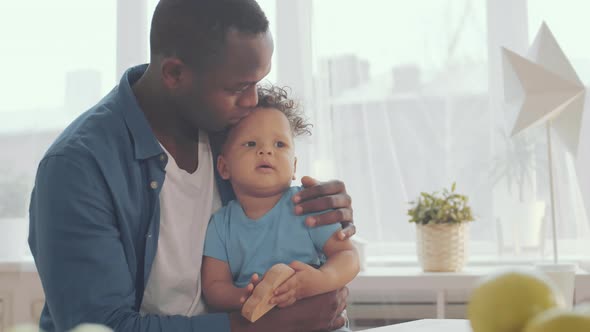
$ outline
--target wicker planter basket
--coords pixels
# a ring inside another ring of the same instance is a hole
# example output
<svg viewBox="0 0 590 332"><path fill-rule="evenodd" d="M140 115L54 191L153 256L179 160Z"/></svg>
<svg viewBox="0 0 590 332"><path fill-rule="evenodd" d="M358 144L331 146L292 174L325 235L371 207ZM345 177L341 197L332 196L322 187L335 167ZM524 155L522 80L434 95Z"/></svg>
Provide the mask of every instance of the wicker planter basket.
<svg viewBox="0 0 590 332"><path fill-rule="evenodd" d="M453 224L428 224L426 225L418 224L416 229L417 239L416 243L417 247L418 259L422 267L425 272L457 272L461 271L466 261L468 237L468 223L455 223Z"/></svg>

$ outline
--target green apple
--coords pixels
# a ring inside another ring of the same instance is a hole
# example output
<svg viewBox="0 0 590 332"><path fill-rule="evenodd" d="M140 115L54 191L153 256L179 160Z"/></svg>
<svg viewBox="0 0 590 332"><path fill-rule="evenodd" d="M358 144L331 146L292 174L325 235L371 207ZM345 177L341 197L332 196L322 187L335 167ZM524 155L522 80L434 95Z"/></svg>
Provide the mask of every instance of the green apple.
<svg viewBox="0 0 590 332"><path fill-rule="evenodd" d="M570 311L559 308L555 308L546 311L538 315L529 322L523 332L586 332L590 331L590 315L577 311L578 310Z"/></svg>
<svg viewBox="0 0 590 332"><path fill-rule="evenodd" d="M564 306L562 298L548 279L539 273L531 271L510 270L497 273L484 278L472 292L468 305L468 316L473 332L521 332L528 321L538 314L548 309Z"/></svg>

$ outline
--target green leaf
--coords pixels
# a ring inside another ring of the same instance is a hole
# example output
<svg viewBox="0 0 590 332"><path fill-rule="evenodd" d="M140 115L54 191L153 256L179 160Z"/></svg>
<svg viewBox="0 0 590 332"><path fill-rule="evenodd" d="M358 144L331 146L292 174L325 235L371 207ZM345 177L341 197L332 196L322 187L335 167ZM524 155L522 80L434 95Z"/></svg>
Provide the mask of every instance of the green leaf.
<svg viewBox="0 0 590 332"><path fill-rule="evenodd" d="M459 223L472 221L474 220L470 206L468 204L468 197L464 195L455 192L457 183L453 182L450 192L446 187L440 192L429 193L421 192L417 200L410 202L411 206L407 213L411 217L409 221L414 223L425 224L433 223L437 224L444 223Z"/></svg>

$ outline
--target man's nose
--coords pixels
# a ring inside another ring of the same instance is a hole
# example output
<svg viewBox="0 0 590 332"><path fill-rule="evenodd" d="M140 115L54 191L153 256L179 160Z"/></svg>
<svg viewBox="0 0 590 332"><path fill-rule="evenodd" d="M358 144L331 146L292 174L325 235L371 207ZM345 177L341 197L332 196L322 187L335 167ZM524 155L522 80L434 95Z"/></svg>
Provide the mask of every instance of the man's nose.
<svg viewBox="0 0 590 332"><path fill-rule="evenodd" d="M254 83L253 85L249 87L244 91L240 97L238 105L243 108L253 108L257 106L258 100L257 86Z"/></svg>

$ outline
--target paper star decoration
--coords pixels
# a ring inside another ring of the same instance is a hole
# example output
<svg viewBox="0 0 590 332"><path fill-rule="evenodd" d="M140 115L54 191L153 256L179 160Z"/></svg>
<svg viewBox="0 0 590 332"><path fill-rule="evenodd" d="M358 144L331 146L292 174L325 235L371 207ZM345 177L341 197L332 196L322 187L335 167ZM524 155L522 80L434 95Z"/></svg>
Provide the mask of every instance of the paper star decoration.
<svg viewBox="0 0 590 332"><path fill-rule="evenodd" d="M503 47L504 95L506 101L517 106L516 111L507 113L512 130L511 137L529 128L544 124L547 129L549 178L551 199L551 209L553 232L553 248L554 262L558 261L555 208L555 198L552 165L552 132L556 133L567 150L577 161L576 165L578 181L588 179L588 171L584 171L582 166L588 158L588 145L580 137L585 131L581 129L588 120L583 117L586 104L586 89L545 23L543 23L526 57L521 56ZM590 207L590 191L582 188L586 210ZM584 146L581 150L580 141Z"/></svg>
<svg viewBox="0 0 590 332"><path fill-rule="evenodd" d="M512 137L526 129L551 121L551 126L571 153L576 156L578 152L578 148L586 89L545 23L543 23L528 53L526 58L519 55L503 47L504 60L504 73L505 99L509 102L522 102L521 108L513 122Z"/></svg>

